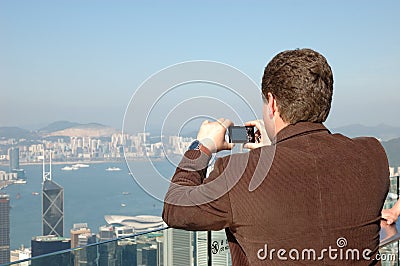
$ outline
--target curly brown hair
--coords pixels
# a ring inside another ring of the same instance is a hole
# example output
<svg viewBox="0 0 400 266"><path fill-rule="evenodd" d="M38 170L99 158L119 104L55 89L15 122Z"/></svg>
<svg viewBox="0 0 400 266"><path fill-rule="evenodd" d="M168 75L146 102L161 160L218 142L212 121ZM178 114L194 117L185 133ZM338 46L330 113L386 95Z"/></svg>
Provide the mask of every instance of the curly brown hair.
<svg viewBox="0 0 400 266"><path fill-rule="evenodd" d="M271 93L276 99L280 114L283 121L290 124L294 124L301 121L318 122L320 123L325 121L329 113L331 105L333 90L333 76L331 68L324 56L310 49L297 49L293 50L284 51L276 55L268 64L265 69L262 81L262 91L264 99L268 99L268 93Z"/></svg>

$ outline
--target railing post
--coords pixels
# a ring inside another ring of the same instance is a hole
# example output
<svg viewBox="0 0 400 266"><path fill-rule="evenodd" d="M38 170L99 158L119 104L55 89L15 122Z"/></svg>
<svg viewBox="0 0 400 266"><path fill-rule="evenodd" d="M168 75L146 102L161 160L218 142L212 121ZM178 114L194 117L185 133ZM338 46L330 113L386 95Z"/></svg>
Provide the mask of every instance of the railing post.
<svg viewBox="0 0 400 266"><path fill-rule="evenodd" d="M397 184L397 199L398 201L400 196L399 193L400 195L400 190L399 185L400 187L400 180L399 182L400 177L400 173L399 173L396 178ZM397 242L397 263L399 263L400 261L400 240L398 241Z"/></svg>
<svg viewBox="0 0 400 266"><path fill-rule="evenodd" d="M212 241L211 236L212 236L211 231L208 231L207 234L207 247L208 263L207 265L210 266L212 266L212 254L211 250L212 246L210 245L212 245Z"/></svg>

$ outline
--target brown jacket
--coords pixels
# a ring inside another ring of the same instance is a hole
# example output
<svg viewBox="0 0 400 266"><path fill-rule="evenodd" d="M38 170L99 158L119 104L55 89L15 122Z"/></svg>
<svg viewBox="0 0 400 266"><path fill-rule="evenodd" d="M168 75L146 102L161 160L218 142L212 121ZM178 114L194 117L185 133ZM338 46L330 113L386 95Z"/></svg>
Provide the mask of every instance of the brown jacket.
<svg viewBox="0 0 400 266"><path fill-rule="evenodd" d="M286 127L278 133L276 141L273 145L255 149L247 153L235 154L220 158L215 162L214 169L206 179L204 170L210 158L200 151L187 151L173 177L171 185L165 199L163 219L171 227L189 230L218 230L226 228L233 265L272 265L276 264L301 265L345 265L349 264L360 265L374 264L374 261L366 261L363 255L373 258L378 251L381 210L389 188L389 177L387 157L380 143L375 138L359 138L351 139L339 134L332 134L320 123L301 122Z"/></svg>

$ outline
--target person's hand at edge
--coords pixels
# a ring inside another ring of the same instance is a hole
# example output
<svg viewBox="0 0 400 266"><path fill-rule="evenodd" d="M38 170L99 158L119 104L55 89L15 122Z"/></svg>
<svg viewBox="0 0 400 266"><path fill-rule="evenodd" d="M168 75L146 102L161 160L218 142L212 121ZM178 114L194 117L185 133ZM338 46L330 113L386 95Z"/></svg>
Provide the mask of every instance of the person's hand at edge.
<svg viewBox="0 0 400 266"><path fill-rule="evenodd" d="M254 143L246 143L242 146L245 148L249 149L253 149L268 145L270 144L264 124L263 120L252 120L254 121L249 121L245 123L245 126L255 126L257 130L256 130L255 134L256 142Z"/></svg>
<svg viewBox="0 0 400 266"><path fill-rule="evenodd" d="M223 150L231 150L235 144L226 142L225 137L226 132L227 128L233 125L233 122L228 119L221 118L214 122L210 122L206 120L202 123L198 133L197 138L201 143L204 146L208 149L213 153Z"/></svg>
<svg viewBox="0 0 400 266"><path fill-rule="evenodd" d="M400 213L396 212L393 208L389 209L383 209L381 214L383 219L385 219L388 225L395 223L397 221L399 214Z"/></svg>

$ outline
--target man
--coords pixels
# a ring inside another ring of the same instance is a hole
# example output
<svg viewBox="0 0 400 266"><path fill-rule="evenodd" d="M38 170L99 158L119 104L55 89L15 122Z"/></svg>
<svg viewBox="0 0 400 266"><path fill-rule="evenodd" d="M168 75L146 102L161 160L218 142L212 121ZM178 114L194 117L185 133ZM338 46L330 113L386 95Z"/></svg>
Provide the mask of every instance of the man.
<svg viewBox="0 0 400 266"><path fill-rule="evenodd" d="M185 154L172 179L171 185L165 199L163 219L169 226L189 230L220 230L225 228L230 246L233 265L272 265L276 264L301 265L338 265L349 264L362 265L380 263L374 259L378 251L381 211L389 186L387 157L380 143L375 138L361 138L351 139L339 134L331 134L323 124L329 114L333 90L333 76L330 66L322 55L310 49L300 49L278 53L265 68L262 84L264 126L259 121L252 121L245 124L257 126L263 143L267 136L273 141L271 145L264 146L258 143L245 144L252 151L219 158L208 178L205 178L207 165L212 153L232 148L232 144L225 141L226 128L232 125L231 121L223 119L213 122L204 121L200 128L197 139Z"/></svg>

